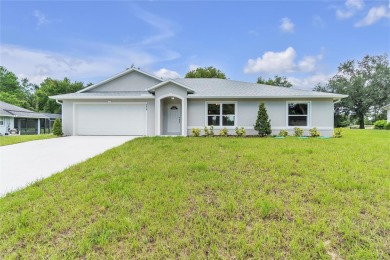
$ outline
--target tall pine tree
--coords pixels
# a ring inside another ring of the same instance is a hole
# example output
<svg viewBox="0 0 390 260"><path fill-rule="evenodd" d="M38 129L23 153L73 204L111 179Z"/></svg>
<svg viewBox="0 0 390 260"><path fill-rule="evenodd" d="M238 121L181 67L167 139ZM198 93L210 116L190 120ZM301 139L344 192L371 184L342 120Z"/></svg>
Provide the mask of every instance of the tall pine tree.
<svg viewBox="0 0 390 260"><path fill-rule="evenodd" d="M267 111L265 107L264 103L260 103L258 113L256 122L254 126L254 129L258 131L259 135L259 136L263 137L271 134L271 126Z"/></svg>

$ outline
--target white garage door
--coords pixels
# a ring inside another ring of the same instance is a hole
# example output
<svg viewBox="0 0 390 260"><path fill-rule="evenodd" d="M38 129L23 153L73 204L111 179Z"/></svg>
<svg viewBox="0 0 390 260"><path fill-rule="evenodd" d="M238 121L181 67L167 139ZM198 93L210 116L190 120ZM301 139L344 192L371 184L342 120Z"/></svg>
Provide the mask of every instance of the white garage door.
<svg viewBox="0 0 390 260"><path fill-rule="evenodd" d="M75 104L75 135L147 135L146 107L146 103L123 103L119 104L111 103L104 103L100 104Z"/></svg>

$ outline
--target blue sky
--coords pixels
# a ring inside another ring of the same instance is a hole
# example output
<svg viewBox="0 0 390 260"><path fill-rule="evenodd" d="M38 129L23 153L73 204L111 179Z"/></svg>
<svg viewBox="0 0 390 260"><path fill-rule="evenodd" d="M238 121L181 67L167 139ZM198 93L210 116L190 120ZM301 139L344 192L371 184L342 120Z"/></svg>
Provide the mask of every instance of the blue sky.
<svg viewBox="0 0 390 260"><path fill-rule="evenodd" d="M268 78L277 74L287 77L297 88L311 89L318 83L327 81L337 70L338 65L342 62L353 59L360 60L365 54L374 55L390 52L390 3L386 1L349 0L343 1L292 1L81 1L1 1L1 64L20 77L27 77L31 82L39 83L46 77L61 79L68 76L71 80L95 83L122 71L133 64L147 72L164 78L184 76L186 72L197 67L213 66L223 71L230 79L255 82L258 76Z"/></svg>

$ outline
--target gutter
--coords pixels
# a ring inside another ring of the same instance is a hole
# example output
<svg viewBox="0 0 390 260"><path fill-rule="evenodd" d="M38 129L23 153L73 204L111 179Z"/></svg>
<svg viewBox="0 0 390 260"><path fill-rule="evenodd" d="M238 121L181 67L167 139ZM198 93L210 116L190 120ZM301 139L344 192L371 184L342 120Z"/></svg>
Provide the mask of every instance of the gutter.
<svg viewBox="0 0 390 260"><path fill-rule="evenodd" d="M61 115L63 110L62 104L63 106L63 103L62 103L57 99L56 100L55 99L56 103L61 105Z"/></svg>

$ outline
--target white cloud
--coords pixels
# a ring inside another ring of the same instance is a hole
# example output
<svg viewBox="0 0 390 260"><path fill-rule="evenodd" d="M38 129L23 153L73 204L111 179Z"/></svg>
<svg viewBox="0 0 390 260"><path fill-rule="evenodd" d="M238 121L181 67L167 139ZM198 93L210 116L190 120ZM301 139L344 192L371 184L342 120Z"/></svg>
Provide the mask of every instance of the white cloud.
<svg viewBox="0 0 390 260"><path fill-rule="evenodd" d="M35 10L34 13L34 15L37 19L37 25L38 27L46 24L49 24L50 22L42 12L38 10Z"/></svg>
<svg viewBox="0 0 390 260"><path fill-rule="evenodd" d="M347 8L353 9L357 9L360 10L364 7L364 3L363 0L347 0L345 4Z"/></svg>
<svg viewBox="0 0 390 260"><path fill-rule="evenodd" d="M162 17L158 16L157 16L142 9L138 7L134 7L137 17L144 21L157 30L157 33L144 39L140 44L144 45L148 45L158 43L164 40L174 37L176 33L175 32L177 28L177 26L168 20Z"/></svg>
<svg viewBox="0 0 390 260"><path fill-rule="evenodd" d="M133 63L138 67L148 66L156 62L160 62L171 58L168 53L166 57L155 56L139 49L133 49L121 46L115 46L89 43L87 48L99 50L101 54L88 56L76 55L68 55L60 53L46 51L26 48L12 45L0 45L1 65L13 72L19 77L26 77L33 83L39 84L43 80L48 77L59 79L68 77L72 80L77 80L86 82L99 80L122 71ZM82 46L77 47L82 48Z"/></svg>
<svg viewBox="0 0 390 260"><path fill-rule="evenodd" d="M293 33L294 31L294 26L295 26L291 21L289 18L286 17L281 20L281 23L279 27L283 33L284 32Z"/></svg>
<svg viewBox="0 0 390 260"><path fill-rule="evenodd" d="M180 74L175 71L168 70L168 69L163 68L159 70L155 72L154 71L154 75L160 78L164 79L168 79L179 78L180 76Z"/></svg>
<svg viewBox="0 0 390 260"><path fill-rule="evenodd" d="M383 18L390 18L390 7L382 6L378 6L380 7L375 7L371 8L366 16L361 20L356 23L355 24L356 27L368 26L373 24Z"/></svg>
<svg viewBox="0 0 390 260"><path fill-rule="evenodd" d="M288 77L287 80L293 84L294 88L302 89L307 90L312 90L316 85L320 83L323 84L327 83L329 79L334 75L332 74L324 74L318 73L320 74L315 74L305 78Z"/></svg>
<svg viewBox="0 0 390 260"><path fill-rule="evenodd" d="M71 54L64 52L54 52L46 50L32 49L27 47L4 44L0 44L1 65L5 67L19 76L27 77L31 82L39 84L44 78L49 77L60 79L64 77L68 77L73 80L77 80L87 82L100 80L124 70L132 64L143 69L148 69L154 64L168 61L176 59L181 56L179 53L166 48L164 43L168 39L174 37L176 29L176 25L165 19L145 11L137 7L135 12L138 17L150 26L154 33L136 42L119 45L115 45L78 40L68 41L67 47L72 49ZM51 23L41 11L35 11L34 14L38 21L38 25Z"/></svg>
<svg viewBox="0 0 390 260"><path fill-rule="evenodd" d="M337 10L336 11L336 16L340 19L347 19L353 16L354 14L354 12L350 11L344 11L339 9Z"/></svg>
<svg viewBox="0 0 390 260"><path fill-rule="evenodd" d="M201 67L201 66L193 64L190 64L189 67L189 71L191 71L196 70L196 69Z"/></svg>
<svg viewBox="0 0 390 260"><path fill-rule="evenodd" d="M345 7L344 9L340 9L340 8L336 10L336 16L340 19L346 19L350 18L355 15L356 11L363 9L364 5L364 4L363 0L347 0L345 3Z"/></svg>
<svg viewBox="0 0 390 260"><path fill-rule="evenodd" d="M296 64L295 60L297 55L293 47L288 47L285 51L277 52L269 51L264 53L262 56L255 59L249 59L244 69L244 73L248 74L251 73L265 72L266 73L280 73L303 72L311 72L315 71L317 66L317 62L322 59L322 54L315 56L306 56Z"/></svg>

